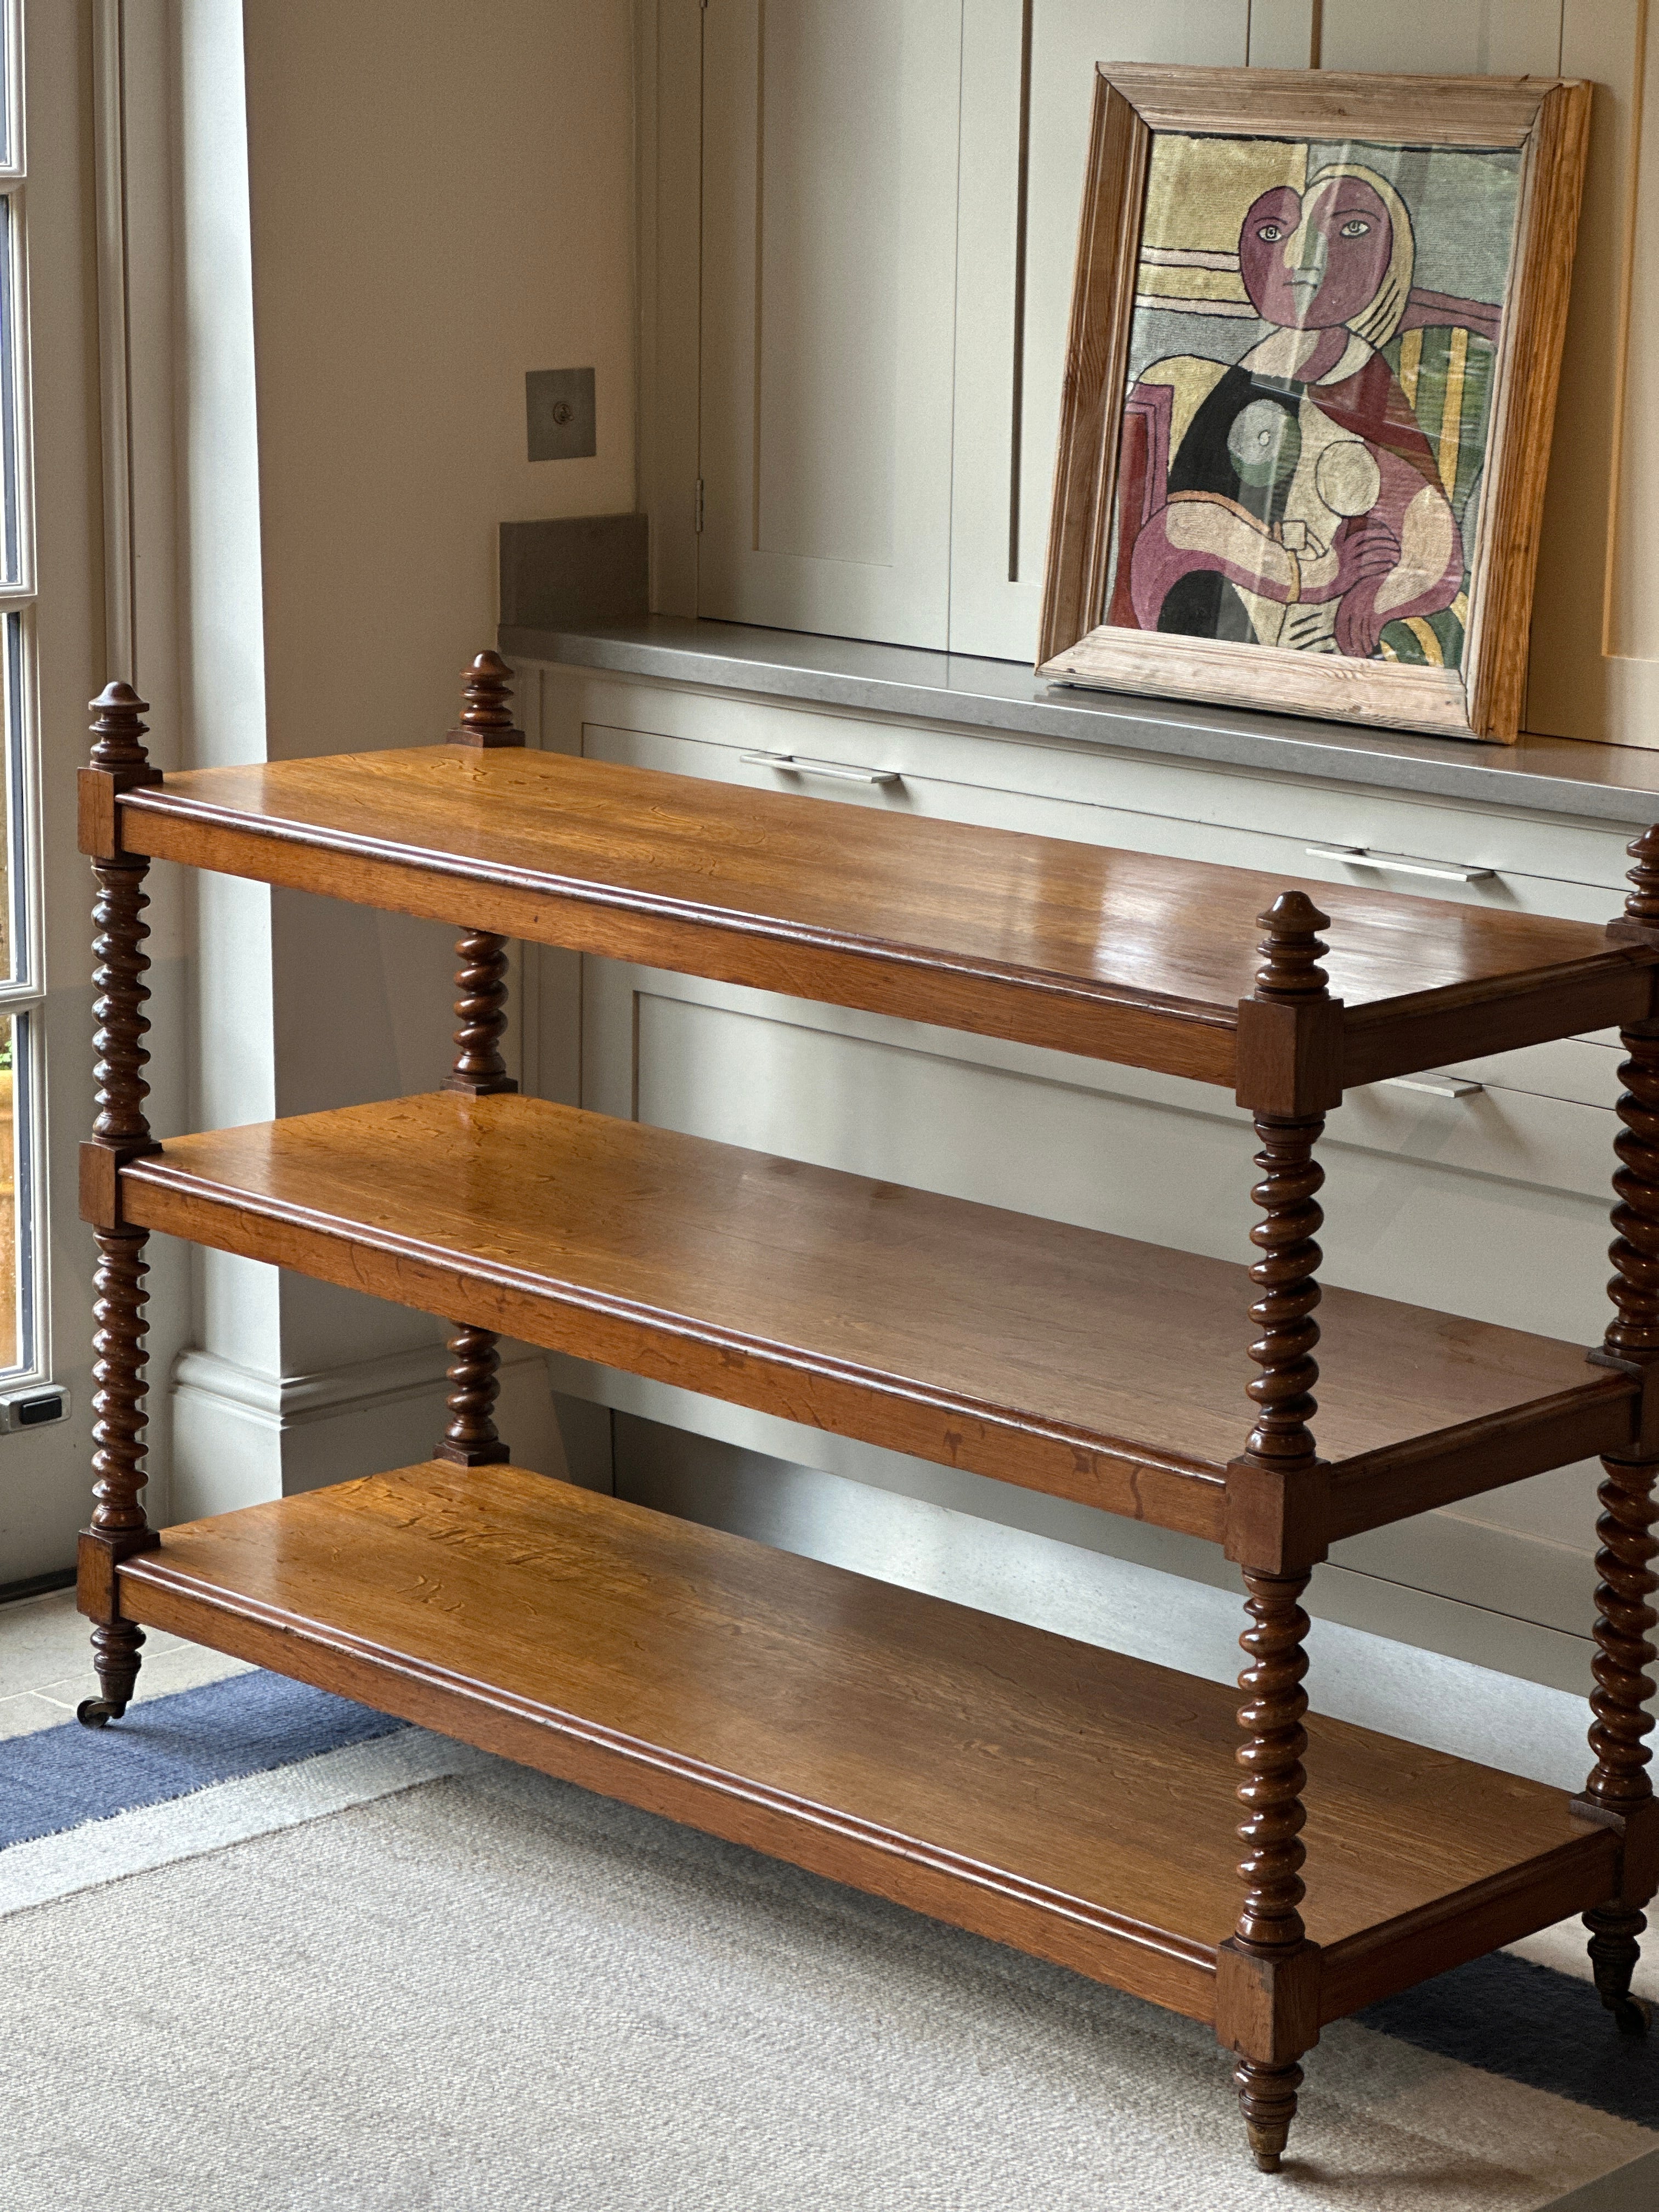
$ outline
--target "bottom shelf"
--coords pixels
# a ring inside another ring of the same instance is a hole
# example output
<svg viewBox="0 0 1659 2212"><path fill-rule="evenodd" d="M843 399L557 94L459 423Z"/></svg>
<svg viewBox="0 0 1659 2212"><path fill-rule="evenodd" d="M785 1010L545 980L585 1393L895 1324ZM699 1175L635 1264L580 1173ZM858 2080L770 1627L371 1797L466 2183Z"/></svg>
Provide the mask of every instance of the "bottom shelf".
<svg viewBox="0 0 1659 2212"><path fill-rule="evenodd" d="M126 1617L216 1647L969 1928L1206 2021L1214 2018L1215 1954L1238 1910L1236 1694L1214 1685L507 1467L463 1471L434 1462L179 1527L119 1570ZM1307 1931L1322 1947L1322 2021L1607 1898L1616 1881L1614 1837L1574 1817L1563 1793L1341 1723L1309 1720Z"/></svg>

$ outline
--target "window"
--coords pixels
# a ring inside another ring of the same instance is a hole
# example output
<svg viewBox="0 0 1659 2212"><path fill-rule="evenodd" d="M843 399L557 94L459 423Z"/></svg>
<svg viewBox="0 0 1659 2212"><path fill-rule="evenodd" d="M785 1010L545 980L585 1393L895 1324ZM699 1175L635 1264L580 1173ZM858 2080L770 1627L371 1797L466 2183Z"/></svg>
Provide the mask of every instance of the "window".
<svg viewBox="0 0 1659 2212"><path fill-rule="evenodd" d="M16 0L0 0L0 742L3 743L4 801L0 832L0 1380L8 1370L30 1370L38 1362L35 1160L40 1093L36 1018L43 992L33 894L38 849L32 652L34 588L27 397L25 143L22 129L20 24Z"/></svg>

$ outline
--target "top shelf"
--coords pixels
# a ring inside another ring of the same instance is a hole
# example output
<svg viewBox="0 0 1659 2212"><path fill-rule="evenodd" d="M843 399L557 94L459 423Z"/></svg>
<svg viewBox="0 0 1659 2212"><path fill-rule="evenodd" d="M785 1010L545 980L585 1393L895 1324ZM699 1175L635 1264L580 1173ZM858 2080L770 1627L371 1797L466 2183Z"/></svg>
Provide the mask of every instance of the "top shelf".
<svg viewBox="0 0 1659 2212"><path fill-rule="evenodd" d="M1340 1083L1345 1088L1465 1055L1650 1018L1659 943L1612 943L1597 926L1259 873L529 751L435 747L185 772L118 799L125 850L582 951L1235 1085L1239 1003L1254 991L1261 914L1286 889L1304 890L1330 918L1323 965L1340 1013Z"/></svg>

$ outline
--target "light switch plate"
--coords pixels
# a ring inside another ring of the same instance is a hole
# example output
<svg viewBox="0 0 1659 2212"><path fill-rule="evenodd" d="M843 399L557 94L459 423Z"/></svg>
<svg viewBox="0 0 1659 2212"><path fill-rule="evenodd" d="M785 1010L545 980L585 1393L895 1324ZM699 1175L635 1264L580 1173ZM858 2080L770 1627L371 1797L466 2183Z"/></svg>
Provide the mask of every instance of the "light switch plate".
<svg viewBox="0 0 1659 2212"><path fill-rule="evenodd" d="M528 459L532 462L590 457L596 453L595 371L590 367L526 372L526 381Z"/></svg>

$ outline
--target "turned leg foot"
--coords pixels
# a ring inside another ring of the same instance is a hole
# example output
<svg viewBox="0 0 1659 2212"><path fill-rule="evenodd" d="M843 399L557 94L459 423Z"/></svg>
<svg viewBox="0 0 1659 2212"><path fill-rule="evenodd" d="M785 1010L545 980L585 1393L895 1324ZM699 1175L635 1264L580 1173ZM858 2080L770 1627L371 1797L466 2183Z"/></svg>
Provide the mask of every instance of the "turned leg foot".
<svg viewBox="0 0 1659 2212"><path fill-rule="evenodd" d="M76 1718L84 1727L102 1728L112 1720L122 1718L134 1692L140 1666L140 1650L145 1639L143 1631L133 1623L120 1621L96 1626L92 1632L94 1661L103 1695L82 1701L77 1707Z"/></svg>
<svg viewBox="0 0 1659 2212"><path fill-rule="evenodd" d="M1279 2171L1281 2159L1297 2108L1297 2093L1304 2078L1299 2065L1264 2065L1241 2058L1233 2075L1238 2091L1250 2149L1258 2169L1269 2173Z"/></svg>
<svg viewBox="0 0 1659 2212"><path fill-rule="evenodd" d="M1600 2001L1613 2014L1621 2034L1645 2036L1650 2024L1650 2007L1631 1994L1631 1984L1639 1956L1639 1940L1647 1923L1642 1912L1601 1907L1583 1916L1591 1938L1588 1948Z"/></svg>

